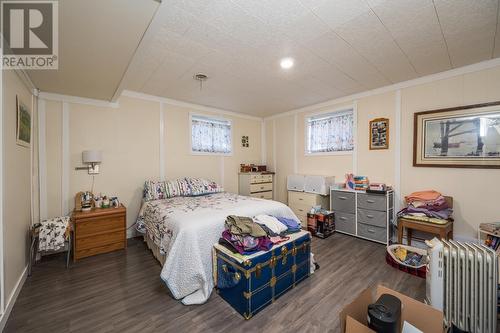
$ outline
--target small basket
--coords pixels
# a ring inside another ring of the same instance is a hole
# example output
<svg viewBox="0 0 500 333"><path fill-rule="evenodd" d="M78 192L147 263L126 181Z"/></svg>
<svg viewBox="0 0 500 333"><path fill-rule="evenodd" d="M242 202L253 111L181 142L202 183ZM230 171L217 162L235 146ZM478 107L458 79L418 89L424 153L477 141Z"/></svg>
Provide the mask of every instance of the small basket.
<svg viewBox="0 0 500 333"><path fill-rule="evenodd" d="M426 250L410 246L399 244L395 244L387 247L386 256L386 262L390 265L400 270L408 273L426 279L426 263L418 266L410 266L403 263L396 258L392 250L398 247L404 247L409 251L417 253L420 255L428 255Z"/></svg>

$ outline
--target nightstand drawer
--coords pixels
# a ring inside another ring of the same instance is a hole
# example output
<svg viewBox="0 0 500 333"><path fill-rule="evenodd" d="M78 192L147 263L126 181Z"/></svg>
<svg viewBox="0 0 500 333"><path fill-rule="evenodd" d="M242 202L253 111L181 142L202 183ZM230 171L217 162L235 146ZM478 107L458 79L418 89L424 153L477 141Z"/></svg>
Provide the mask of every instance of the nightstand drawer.
<svg viewBox="0 0 500 333"><path fill-rule="evenodd" d="M252 193L268 191L272 191L273 187L273 184L271 183L263 183L259 184L251 184L250 187L250 192Z"/></svg>
<svg viewBox="0 0 500 333"><path fill-rule="evenodd" d="M88 236L120 230L124 230L125 228L124 216L105 216L107 217L96 218L92 220L81 220L76 223L76 238L82 238Z"/></svg>
<svg viewBox="0 0 500 333"><path fill-rule="evenodd" d="M76 239L76 245L79 250L84 250L88 249L107 245L111 243L116 243L125 240L125 229L120 231L100 234L89 237L83 237Z"/></svg>
<svg viewBox="0 0 500 333"><path fill-rule="evenodd" d="M111 252L117 250L126 248L125 247L125 243L126 242L122 241L121 242L113 243L97 247L86 249L81 250L77 248L77 249L74 254L74 259L77 260L82 258L91 256L104 253Z"/></svg>

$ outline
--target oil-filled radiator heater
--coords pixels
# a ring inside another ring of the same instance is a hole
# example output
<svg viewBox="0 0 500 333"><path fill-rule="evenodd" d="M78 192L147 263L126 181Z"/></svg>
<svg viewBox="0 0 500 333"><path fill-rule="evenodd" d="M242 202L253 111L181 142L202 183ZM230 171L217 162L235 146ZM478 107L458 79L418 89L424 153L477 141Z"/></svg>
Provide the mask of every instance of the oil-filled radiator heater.
<svg viewBox="0 0 500 333"><path fill-rule="evenodd" d="M426 242L429 247L428 252L428 262L426 276L426 302L436 308L444 312L445 323L449 328L453 325L457 328L466 332L476 333L496 333L497 318L498 261L495 251L485 246L472 243L440 240L435 238Z"/></svg>

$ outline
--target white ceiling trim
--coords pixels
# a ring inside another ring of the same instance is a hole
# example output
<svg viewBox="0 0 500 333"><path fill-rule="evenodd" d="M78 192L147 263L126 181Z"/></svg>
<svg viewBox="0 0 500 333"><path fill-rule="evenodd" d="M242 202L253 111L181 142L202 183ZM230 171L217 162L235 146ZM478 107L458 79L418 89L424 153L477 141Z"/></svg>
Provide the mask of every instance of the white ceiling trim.
<svg viewBox="0 0 500 333"><path fill-rule="evenodd" d="M116 102L111 102L103 100L93 99L87 98L68 95L59 94L46 92L40 92L38 97L42 99L47 100L62 102L77 104L82 104L95 106L100 107L105 107L118 108L120 103Z"/></svg>
<svg viewBox="0 0 500 333"><path fill-rule="evenodd" d="M500 66L500 58L493 59L442 72L394 84L355 94L338 98L321 103L315 104L301 108L288 111L263 118L266 120L274 119L299 113L314 111L320 108L329 107L339 104L349 102L358 99L397 90L432 82L453 77Z"/></svg>
<svg viewBox="0 0 500 333"><path fill-rule="evenodd" d="M134 98L151 101L168 104L193 110L228 115L248 119L261 121L264 118L255 116L247 115L242 113L226 110L205 106L197 104L190 103L168 98L127 90L123 90L121 96L131 97Z"/></svg>

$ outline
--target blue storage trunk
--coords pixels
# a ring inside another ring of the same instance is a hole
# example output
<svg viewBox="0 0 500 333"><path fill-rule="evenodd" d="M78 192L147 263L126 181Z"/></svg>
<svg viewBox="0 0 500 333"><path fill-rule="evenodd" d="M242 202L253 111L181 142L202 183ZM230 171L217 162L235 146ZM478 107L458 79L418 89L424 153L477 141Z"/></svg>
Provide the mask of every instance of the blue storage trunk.
<svg viewBox="0 0 500 333"><path fill-rule="evenodd" d="M310 250L311 234L305 230L298 233L292 234L290 240L275 246L267 252L262 251L249 256L234 254L224 247L218 244L214 245L213 258L214 262L213 273L218 294L246 319L250 318L269 304L309 276L310 272Z"/></svg>

